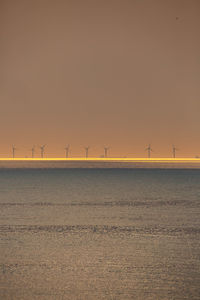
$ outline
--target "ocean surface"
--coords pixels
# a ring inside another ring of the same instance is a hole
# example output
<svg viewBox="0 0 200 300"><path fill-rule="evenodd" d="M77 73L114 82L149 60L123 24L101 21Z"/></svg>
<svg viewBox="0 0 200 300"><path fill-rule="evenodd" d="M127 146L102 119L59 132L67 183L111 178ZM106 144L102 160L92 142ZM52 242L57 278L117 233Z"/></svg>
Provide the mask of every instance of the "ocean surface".
<svg viewBox="0 0 200 300"><path fill-rule="evenodd" d="M200 170L87 169L27 170L0 170L0 299L41 300L45 299L93 300L97 299L124 300L134 299L145 300L167 300L200 299Z"/></svg>

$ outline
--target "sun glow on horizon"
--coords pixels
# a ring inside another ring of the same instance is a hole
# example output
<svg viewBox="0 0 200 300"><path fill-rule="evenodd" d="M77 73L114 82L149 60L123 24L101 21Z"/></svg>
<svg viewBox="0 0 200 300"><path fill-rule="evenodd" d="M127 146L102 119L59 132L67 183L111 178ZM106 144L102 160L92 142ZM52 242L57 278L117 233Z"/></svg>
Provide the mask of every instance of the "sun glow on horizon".
<svg viewBox="0 0 200 300"><path fill-rule="evenodd" d="M71 161L84 161L91 162L95 161L102 162L172 162L170 163L177 162L196 162L200 163L200 158L130 158L118 158L107 158L91 157L85 158L87 157L78 157L62 158L52 157L50 158L0 158L0 161L38 161L42 162L47 161L45 162L52 161L64 161L62 162Z"/></svg>

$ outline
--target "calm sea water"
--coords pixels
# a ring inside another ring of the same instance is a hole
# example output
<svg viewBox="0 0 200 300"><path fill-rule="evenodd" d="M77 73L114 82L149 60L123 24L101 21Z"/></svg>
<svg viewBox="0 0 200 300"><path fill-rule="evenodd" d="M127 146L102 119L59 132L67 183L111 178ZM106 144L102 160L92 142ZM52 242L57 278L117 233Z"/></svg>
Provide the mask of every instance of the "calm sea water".
<svg viewBox="0 0 200 300"><path fill-rule="evenodd" d="M65 170L0 170L0 299L49 299L91 300L100 299L124 300L135 299L147 300L166 299L200 299L200 170L144 170L112 169L108 170L82 169L69 169Z"/></svg>

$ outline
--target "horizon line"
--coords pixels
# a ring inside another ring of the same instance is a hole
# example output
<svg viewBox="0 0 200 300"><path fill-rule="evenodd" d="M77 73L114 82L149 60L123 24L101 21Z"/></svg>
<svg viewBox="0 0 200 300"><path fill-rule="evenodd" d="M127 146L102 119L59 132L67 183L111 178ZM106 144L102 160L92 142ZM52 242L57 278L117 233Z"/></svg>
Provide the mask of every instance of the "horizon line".
<svg viewBox="0 0 200 300"><path fill-rule="evenodd" d="M0 161L89 161L87 162L92 161L106 162L112 161L137 162L143 161L147 162L149 161L162 162L166 161L173 162L180 162L187 161L200 162L200 157L198 158L190 158L192 157L187 158L183 157L184 158L171 158L167 157L157 158L159 157L151 158L135 158L129 157L131 158L123 157L112 157L108 158L102 157L104 158L98 157L71 157L67 158L53 157L48 157L40 158L42 157L37 158L25 157L27 158L22 157L10 158L12 157L5 158L1 158L0 156Z"/></svg>

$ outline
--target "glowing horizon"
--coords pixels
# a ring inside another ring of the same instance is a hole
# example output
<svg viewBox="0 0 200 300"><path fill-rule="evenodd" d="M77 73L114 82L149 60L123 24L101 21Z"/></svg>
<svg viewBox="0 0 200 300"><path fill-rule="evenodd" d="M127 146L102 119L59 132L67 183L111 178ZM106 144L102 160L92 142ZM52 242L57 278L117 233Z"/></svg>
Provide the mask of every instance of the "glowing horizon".
<svg viewBox="0 0 200 300"><path fill-rule="evenodd" d="M94 161L102 161L106 162L113 161L135 162L188 162L196 162L200 163L200 158L153 158L130 158L132 157L126 158L114 157L108 158L90 157L86 158L82 157L59 158L58 157L42 158L21 158L17 157L15 158L0 158L0 161L89 161L87 162Z"/></svg>

